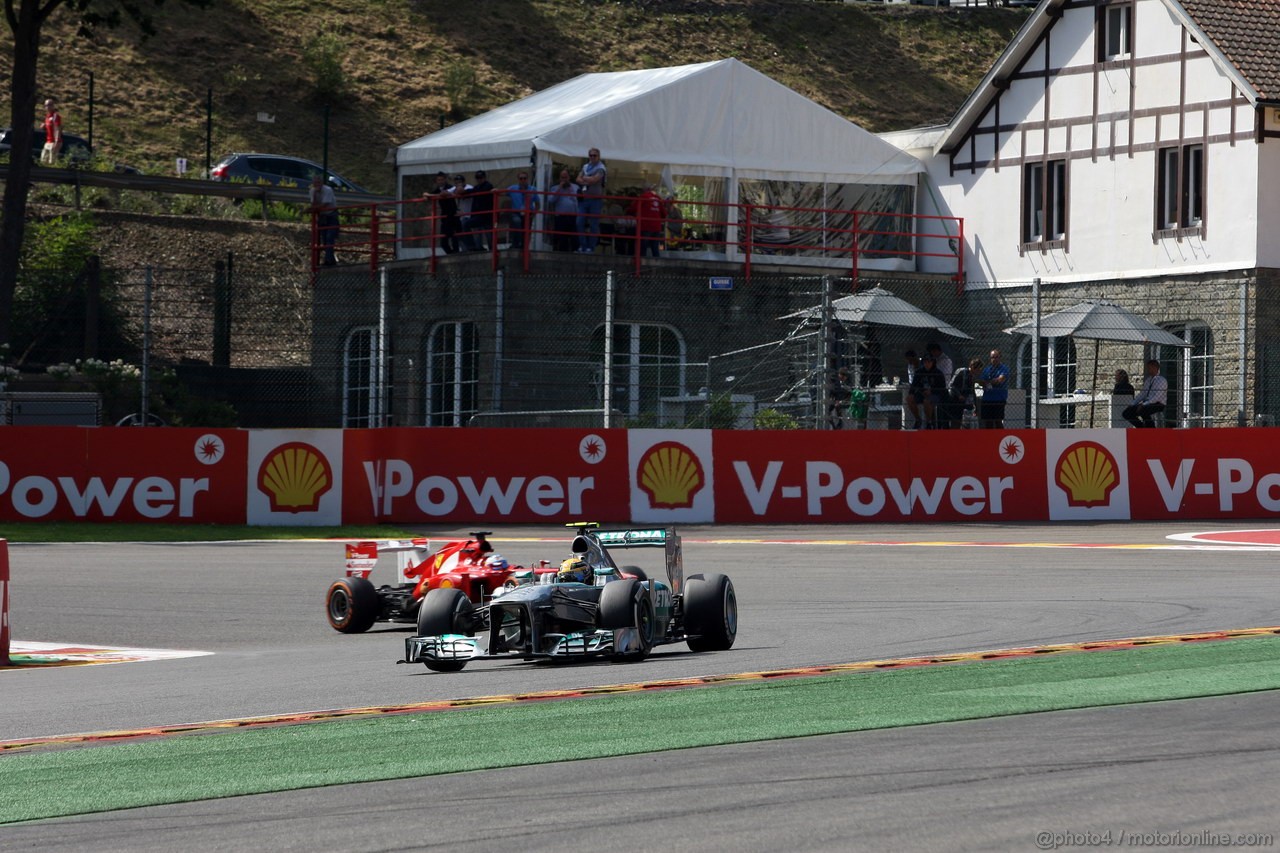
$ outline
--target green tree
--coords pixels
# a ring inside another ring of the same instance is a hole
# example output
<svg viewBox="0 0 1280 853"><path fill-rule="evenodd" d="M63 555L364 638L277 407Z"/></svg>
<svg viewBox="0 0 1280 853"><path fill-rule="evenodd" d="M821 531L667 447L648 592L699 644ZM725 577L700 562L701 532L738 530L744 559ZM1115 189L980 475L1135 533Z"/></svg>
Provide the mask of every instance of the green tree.
<svg viewBox="0 0 1280 853"><path fill-rule="evenodd" d="M11 315L24 236L35 133L34 122L38 97L36 82L42 28L57 13L76 15L83 31L102 26L115 27L128 18L148 36L156 32L146 6L159 7L164 0L3 0L6 24L14 35L12 72L10 86L12 141L9 170L0 216L0 344L9 342L12 334ZM210 0L183 0L198 6L207 6Z"/></svg>

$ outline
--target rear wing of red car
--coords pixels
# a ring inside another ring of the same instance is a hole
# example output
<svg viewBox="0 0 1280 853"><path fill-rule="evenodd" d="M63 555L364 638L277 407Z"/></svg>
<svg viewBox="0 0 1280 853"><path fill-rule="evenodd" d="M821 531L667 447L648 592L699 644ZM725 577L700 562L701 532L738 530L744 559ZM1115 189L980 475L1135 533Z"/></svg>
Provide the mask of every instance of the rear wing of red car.
<svg viewBox="0 0 1280 853"><path fill-rule="evenodd" d="M640 528L638 529L606 530L596 530L592 534L602 546L611 550L622 548L663 548L665 552L665 566L673 593L678 594L682 593L683 581L682 547L680 537L674 528Z"/></svg>
<svg viewBox="0 0 1280 853"><path fill-rule="evenodd" d="M397 573L397 583L406 583L409 579L407 573L425 561L431 554L431 544L429 539L415 538L408 540L365 541L346 544L346 577L357 576L367 579L377 563L379 554L396 553Z"/></svg>

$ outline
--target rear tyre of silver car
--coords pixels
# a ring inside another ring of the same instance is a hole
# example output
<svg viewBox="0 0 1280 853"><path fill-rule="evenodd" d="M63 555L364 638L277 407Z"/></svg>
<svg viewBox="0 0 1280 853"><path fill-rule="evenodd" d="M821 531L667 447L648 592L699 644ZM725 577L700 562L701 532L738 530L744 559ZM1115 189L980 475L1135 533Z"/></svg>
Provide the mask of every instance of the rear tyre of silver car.
<svg viewBox="0 0 1280 853"><path fill-rule="evenodd" d="M474 634L475 613L473 604L460 589L430 589L418 609L417 636L440 636L448 634L465 634L469 636ZM462 670L466 666L467 660L428 660L423 662L429 670L443 672L454 672Z"/></svg>
<svg viewBox="0 0 1280 853"><path fill-rule="evenodd" d="M598 618L600 628L608 630L634 629L638 640L637 646L624 653L616 653L611 657L616 661L637 662L646 659L653 646L656 621L654 607L645 584L635 579L622 579L605 584L601 591Z"/></svg>
<svg viewBox="0 0 1280 853"><path fill-rule="evenodd" d="M716 573L690 575L686 578L683 600L685 630L689 636L686 642L690 649L697 652L727 650L733 646L736 636L738 618L736 596L732 583L726 576Z"/></svg>
<svg viewBox="0 0 1280 853"><path fill-rule="evenodd" d="M365 632L373 625L379 614L381 606L379 597L371 582L362 577L344 577L334 581L329 588L326 597L326 614L330 625L337 631L348 634Z"/></svg>

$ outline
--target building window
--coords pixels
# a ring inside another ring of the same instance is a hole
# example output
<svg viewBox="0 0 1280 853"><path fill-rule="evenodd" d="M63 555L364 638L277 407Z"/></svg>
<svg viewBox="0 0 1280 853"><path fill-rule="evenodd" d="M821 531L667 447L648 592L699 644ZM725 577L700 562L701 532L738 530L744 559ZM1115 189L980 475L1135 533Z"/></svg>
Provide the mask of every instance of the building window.
<svg viewBox="0 0 1280 853"><path fill-rule="evenodd" d="M661 397L681 397L685 392L685 347L683 339L675 329L662 325L616 323L613 328L612 407L631 419L646 414L657 414ZM601 326L594 331L591 344L593 356L603 362L605 329Z"/></svg>
<svg viewBox="0 0 1280 853"><path fill-rule="evenodd" d="M1103 6L1098 11L1098 62L1124 57L1132 53L1132 21L1133 7L1129 2L1124 4Z"/></svg>
<svg viewBox="0 0 1280 853"><path fill-rule="evenodd" d="M1043 243L1064 239L1066 234L1066 180L1067 176L1065 159L1025 164L1024 170L1022 242L1028 244Z"/></svg>
<svg viewBox="0 0 1280 853"><path fill-rule="evenodd" d="M1166 426L1206 427L1214 425L1213 393L1214 389L1214 348L1211 330L1204 323L1194 322L1170 327L1166 325L1166 330L1182 339L1191 346L1183 348L1162 345L1154 355L1161 365L1161 371L1168 383L1168 399L1164 416Z"/></svg>
<svg viewBox="0 0 1280 853"><path fill-rule="evenodd" d="M476 326L473 322L454 321L437 324L429 335L426 359L426 426L466 426L478 410L478 376L479 350Z"/></svg>
<svg viewBox="0 0 1280 853"><path fill-rule="evenodd" d="M348 428L378 426L382 425L377 416L380 410L377 367L377 336L374 327L361 327L351 331L346 338L343 354L343 401L342 426Z"/></svg>
<svg viewBox="0 0 1280 853"><path fill-rule="evenodd" d="M1196 228L1202 224L1204 211L1204 145L1197 144L1159 149L1158 154L1157 198L1157 230Z"/></svg>

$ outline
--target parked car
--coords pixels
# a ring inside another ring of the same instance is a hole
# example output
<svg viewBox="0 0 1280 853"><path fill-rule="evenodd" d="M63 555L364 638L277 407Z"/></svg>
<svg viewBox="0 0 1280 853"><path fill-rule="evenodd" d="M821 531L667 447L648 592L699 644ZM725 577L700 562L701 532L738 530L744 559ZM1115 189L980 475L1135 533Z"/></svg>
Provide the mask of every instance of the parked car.
<svg viewBox="0 0 1280 853"><path fill-rule="evenodd" d="M61 158L76 162L83 162L92 158L93 154L92 148L84 138L64 132ZM11 148L11 136L13 131L11 127L0 128L0 154L8 154ZM44 135L43 130L37 130L32 150L32 158L34 162L39 162L44 143Z"/></svg>
<svg viewBox="0 0 1280 853"><path fill-rule="evenodd" d="M222 181L238 181L253 184L260 183L304 189L310 186L313 175L326 172L321 165L305 159L282 155L251 153L231 153L211 169L211 179ZM370 191L330 171L326 180L336 191L372 194Z"/></svg>

